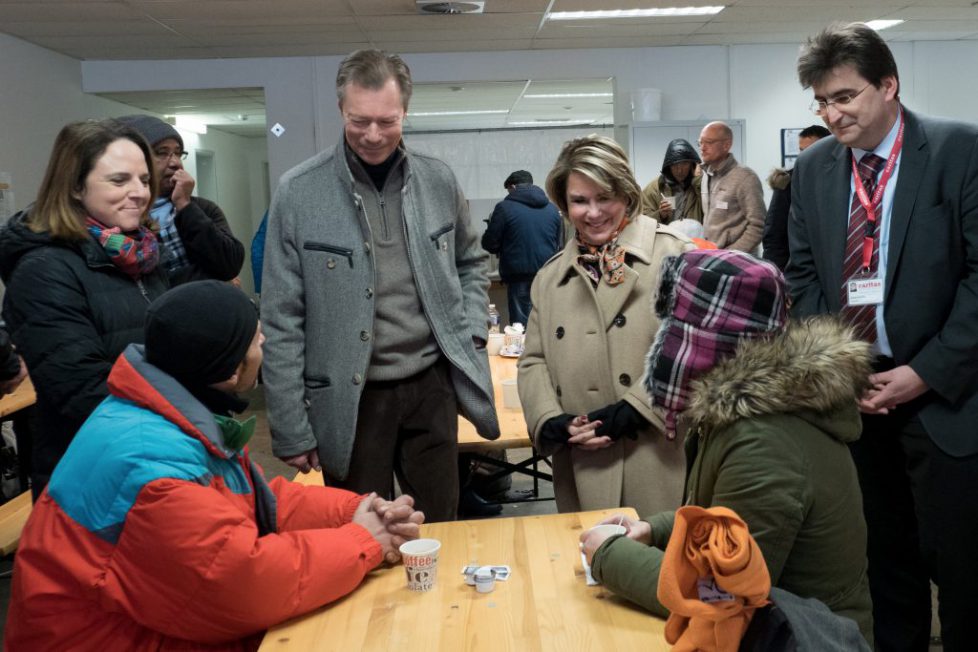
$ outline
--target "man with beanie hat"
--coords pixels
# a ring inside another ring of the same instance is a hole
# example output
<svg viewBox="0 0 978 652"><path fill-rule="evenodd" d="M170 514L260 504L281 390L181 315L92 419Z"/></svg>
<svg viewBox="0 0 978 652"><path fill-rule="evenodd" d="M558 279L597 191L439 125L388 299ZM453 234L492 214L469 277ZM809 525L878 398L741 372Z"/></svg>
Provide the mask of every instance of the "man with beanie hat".
<svg viewBox="0 0 978 652"><path fill-rule="evenodd" d="M137 114L122 117L117 120L134 127L146 140L152 149L156 172L160 180L160 194L149 213L160 226L159 236L168 253L163 260L172 287L191 280L214 279L229 282L239 274L244 260L244 247L233 235L223 212L217 204L206 199L191 195L196 181L182 166L187 155L182 137L173 126L151 115Z"/></svg>
<svg viewBox="0 0 978 652"><path fill-rule="evenodd" d="M400 542L417 537L423 517L407 495L391 502L334 488L302 486L279 477L267 482L245 447L254 429L254 417L242 424L231 417L248 405L236 393L253 388L262 356L262 336L255 307L240 290L217 280L187 283L163 295L148 308L144 345L132 345L119 357L108 379L110 394L78 432L32 512L19 544L5 638L5 649L182 649L206 645L213 650L255 650L266 628L314 609L350 593L381 561L397 562Z"/></svg>
<svg viewBox="0 0 978 652"><path fill-rule="evenodd" d="M660 175L654 179L643 189L644 213L665 225L684 219L691 219L699 223L703 223L703 209L701 201L701 177L696 174L696 166L700 164L701 160L694 147L687 140L679 138L671 141L668 145L664 157Z"/></svg>
<svg viewBox="0 0 978 652"><path fill-rule="evenodd" d="M734 250L694 250L665 261L654 306L661 325L648 355L645 384L653 404L666 410L667 433L676 431L677 419L686 436L687 477L683 504L704 507L724 506L735 511L746 522L764 557L773 585L805 598L817 598L835 614L855 620L867 642L873 637L866 555L866 529L857 474L846 444L858 440L861 428L856 400L865 386L870 362L869 346L854 340L851 331L830 318L788 325L786 281L774 264ZM671 510L639 520L615 516L605 522L622 522L627 535L613 539L587 532L581 538L595 578L610 590L663 617L668 615L656 592L664 550L672 532L675 514Z"/></svg>

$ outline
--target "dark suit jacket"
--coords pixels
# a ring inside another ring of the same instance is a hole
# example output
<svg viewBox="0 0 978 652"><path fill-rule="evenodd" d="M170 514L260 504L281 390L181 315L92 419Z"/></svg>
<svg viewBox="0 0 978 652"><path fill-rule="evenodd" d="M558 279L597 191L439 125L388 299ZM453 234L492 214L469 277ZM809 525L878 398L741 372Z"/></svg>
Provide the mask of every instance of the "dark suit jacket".
<svg viewBox="0 0 978 652"><path fill-rule="evenodd" d="M920 419L933 441L949 455L961 456L978 453L978 126L920 116L904 109L906 122L904 140L890 224L884 307L886 329L896 365L909 364L932 390L918 400ZM841 308L842 260L847 232L851 170L849 150L830 136L814 144L798 158L792 184L792 206L789 226L790 260L786 273L793 301L792 314L800 317L822 313L838 313Z"/></svg>

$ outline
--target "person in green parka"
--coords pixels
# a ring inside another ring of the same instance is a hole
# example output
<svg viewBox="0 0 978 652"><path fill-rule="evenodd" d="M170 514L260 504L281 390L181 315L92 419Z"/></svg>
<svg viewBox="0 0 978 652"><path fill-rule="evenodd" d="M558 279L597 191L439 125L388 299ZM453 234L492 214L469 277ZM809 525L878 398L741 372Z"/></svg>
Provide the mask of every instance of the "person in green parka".
<svg viewBox="0 0 978 652"><path fill-rule="evenodd" d="M856 402L870 371L870 347L853 339L850 329L830 317L788 323L784 278L774 264L731 250L695 250L665 261L655 308L662 324L647 359L646 387L654 403L666 410L667 427L684 431L688 470L683 504L730 507L742 517L763 552L773 585L805 598L817 598L837 615L854 619L868 642L872 643L871 601L867 579L866 532L860 488L847 445L860 437L861 424ZM586 532L581 539L595 578L612 591L663 617L669 614L656 597L662 554L672 531L674 512L662 512L639 521L625 517L626 534L608 538Z"/></svg>

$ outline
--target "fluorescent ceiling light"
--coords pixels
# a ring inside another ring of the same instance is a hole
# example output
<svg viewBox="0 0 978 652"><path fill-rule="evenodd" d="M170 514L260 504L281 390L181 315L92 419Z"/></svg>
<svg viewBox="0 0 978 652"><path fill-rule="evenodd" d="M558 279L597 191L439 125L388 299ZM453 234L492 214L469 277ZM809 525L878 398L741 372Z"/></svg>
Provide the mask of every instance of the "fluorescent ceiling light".
<svg viewBox="0 0 978 652"><path fill-rule="evenodd" d="M873 30L878 31L906 22L902 19L884 20L874 20L864 23Z"/></svg>
<svg viewBox="0 0 978 652"><path fill-rule="evenodd" d="M493 114L505 114L509 113L509 109L504 109L500 110L469 110L447 111L415 112L408 112L408 118L421 117L446 116L474 115Z"/></svg>
<svg viewBox="0 0 978 652"><path fill-rule="evenodd" d="M671 7L640 9L603 10L587 11L570 11L552 12L546 16L548 20L565 20L631 18L648 17L669 17L714 15L723 10L725 6L710 6L696 7L689 6L685 7Z"/></svg>
<svg viewBox="0 0 978 652"><path fill-rule="evenodd" d="M207 134L207 124L200 120L185 116L177 115L175 118L175 126L177 129L184 130L199 134Z"/></svg>
<svg viewBox="0 0 978 652"><path fill-rule="evenodd" d="M528 121L508 121L506 126L561 126L578 125L591 124L591 121L586 120L565 119L561 120L550 120Z"/></svg>
<svg viewBox="0 0 978 652"><path fill-rule="evenodd" d="M523 95L523 99L540 99L563 98L590 98L613 97L613 93L608 92L590 93L563 93L541 94L527 94Z"/></svg>

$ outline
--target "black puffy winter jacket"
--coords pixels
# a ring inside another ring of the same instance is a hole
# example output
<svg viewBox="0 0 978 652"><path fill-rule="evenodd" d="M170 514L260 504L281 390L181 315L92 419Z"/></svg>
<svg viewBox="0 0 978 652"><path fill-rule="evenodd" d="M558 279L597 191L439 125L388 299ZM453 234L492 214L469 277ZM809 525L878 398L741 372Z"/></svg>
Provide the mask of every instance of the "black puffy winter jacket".
<svg viewBox="0 0 978 652"><path fill-rule="evenodd" d="M3 314L12 339L27 366L37 394L38 422L33 438L32 474L33 490L38 495L79 427L94 409L108 394L106 382L112 363L129 343L142 343L146 308L169 287L162 266L136 282L117 268L93 237L75 241L55 240L46 233L34 233L25 225L26 213L14 215L0 233L0 275L6 287Z"/></svg>

